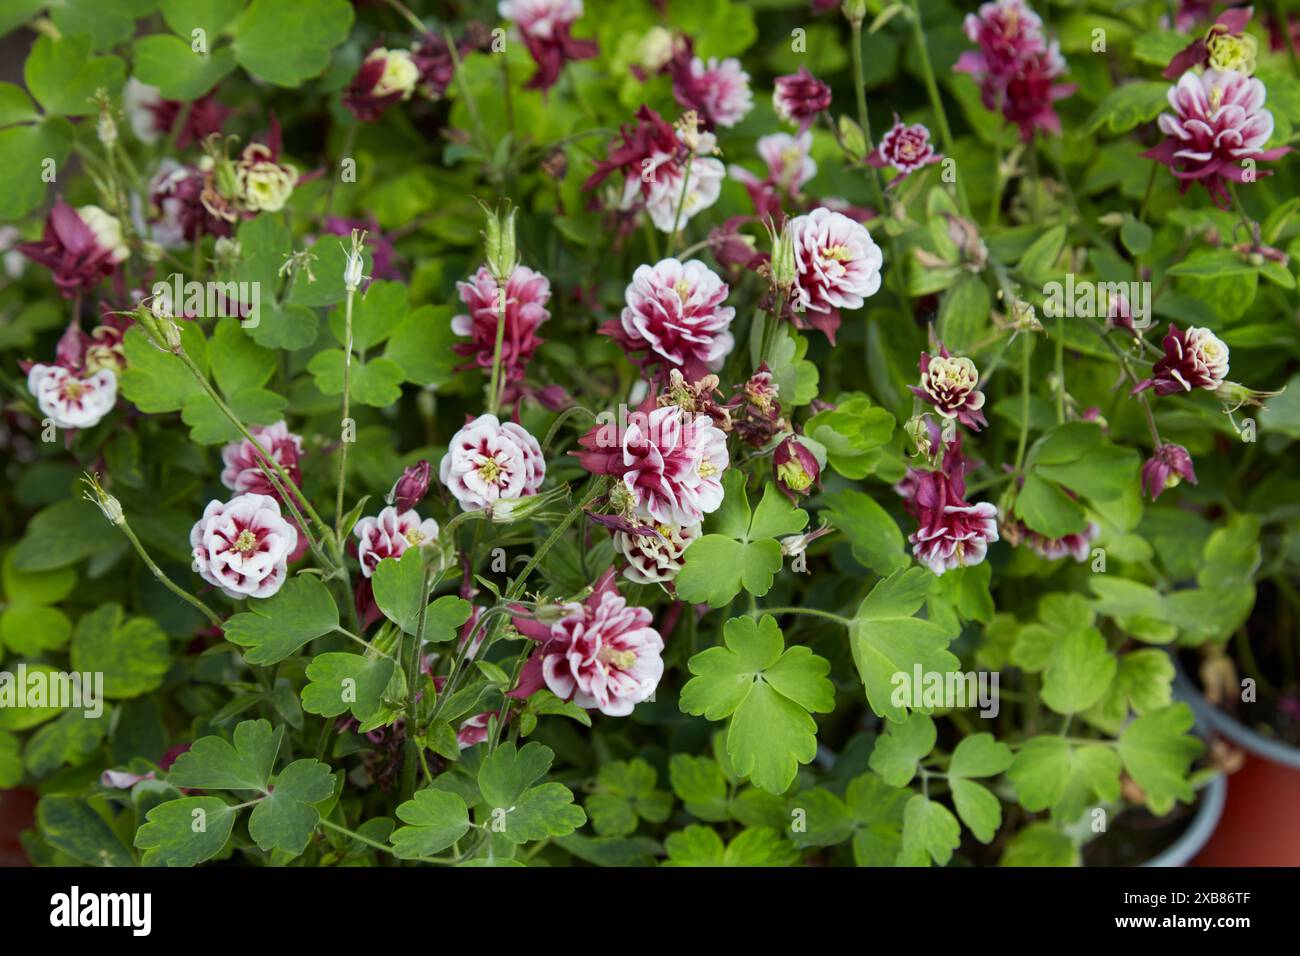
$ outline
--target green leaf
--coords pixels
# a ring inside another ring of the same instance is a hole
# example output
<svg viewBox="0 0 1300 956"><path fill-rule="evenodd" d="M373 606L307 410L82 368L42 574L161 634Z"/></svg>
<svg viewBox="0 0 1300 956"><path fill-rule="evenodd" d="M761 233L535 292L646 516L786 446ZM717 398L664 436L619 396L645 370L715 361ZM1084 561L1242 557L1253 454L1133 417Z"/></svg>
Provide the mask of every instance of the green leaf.
<svg viewBox="0 0 1300 956"><path fill-rule="evenodd" d="M73 128L67 120L57 116L48 116L39 122L0 129L0 154L6 158L0 166L0 219L9 220L21 218L43 202L48 184L42 176L47 160L52 161L55 174L62 170L74 140ZM11 103L10 116L15 116Z"/></svg>
<svg viewBox="0 0 1300 956"><path fill-rule="evenodd" d="M402 369L404 380L425 387L436 387L451 381L461 360L450 348L458 339L452 331L450 321L453 311L452 307L426 305L408 313L388 338L383 357L393 361Z"/></svg>
<svg viewBox="0 0 1300 956"><path fill-rule="evenodd" d="M162 803L147 812L145 824L136 832L135 846L145 851L141 862L147 866L194 866L218 855L229 840L237 812L219 798L211 796L183 798Z"/></svg>
<svg viewBox="0 0 1300 956"><path fill-rule="evenodd" d="M396 811L397 817L407 825L398 828L390 835L395 855L403 859L431 856L451 846L468 831L470 824L466 803L456 793L434 789L426 789L417 792L412 799L400 805Z"/></svg>
<svg viewBox="0 0 1300 956"><path fill-rule="evenodd" d="M1014 756L1009 746L997 741L990 733L979 733L962 739L952 753L948 770L949 778L973 778L995 776L1007 770L1013 762Z"/></svg>
<svg viewBox="0 0 1300 956"><path fill-rule="evenodd" d="M960 843L960 824L947 808L917 793L908 800L904 812L901 845L898 860L898 865L915 866L929 866L931 860L941 866L945 866Z"/></svg>
<svg viewBox="0 0 1300 956"><path fill-rule="evenodd" d="M478 783L481 794L491 808L507 808L514 804L525 791L545 775L554 758L554 751L538 742L531 742L518 750L513 742L507 742L485 757L478 771Z"/></svg>
<svg viewBox="0 0 1300 956"><path fill-rule="evenodd" d="M31 519L23 536L13 551L13 565L20 571L33 572L48 571L72 565L84 559L113 549L116 540L105 532L111 530L97 506L81 498L77 498L58 502L43 509ZM88 529L104 529L99 533L88 533Z"/></svg>
<svg viewBox="0 0 1300 956"><path fill-rule="evenodd" d="M70 651L73 669L83 672L98 672L104 675L103 693L106 697L116 699L135 697L159 687L171 665L171 651L169 638L154 621L148 618L134 618L125 622L123 608L115 603L106 603L81 618L77 625Z"/></svg>
<svg viewBox="0 0 1300 956"><path fill-rule="evenodd" d="M266 792L275 760L284 734L284 727L273 729L267 720L242 721L235 727L233 744L220 737L208 736L196 740L188 751L180 755L167 774L167 781L178 788L232 790L253 790Z"/></svg>
<svg viewBox="0 0 1300 956"><path fill-rule="evenodd" d="M23 776L23 764L20 754L19 739L9 732L0 730L0 790L7 790L15 788L21 783Z"/></svg>
<svg viewBox="0 0 1300 956"><path fill-rule="evenodd" d="M332 652L316 656L305 670L309 683L303 688L301 696L303 709L311 713L335 718L348 710L362 722L372 717L381 707L383 695L393 674L395 663L392 658L368 658L358 654L342 652Z"/></svg>
<svg viewBox="0 0 1300 956"><path fill-rule="evenodd" d="M109 867L131 867L136 865L131 853L105 819L83 801L70 796L60 795L47 795L39 801L36 811L36 821L41 835L48 844L88 866Z"/></svg>
<svg viewBox="0 0 1300 956"><path fill-rule="evenodd" d="M1192 763L1205 747L1200 740L1185 734L1194 725L1194 716L1188 704L1178 703L1138 716L1121 733L1118 743L1119 754L1129 775L1145 793L1147 806L1158 816L1171 810L1175 801L1190 802L1194 799L1194 791L1188 776Z"/></svg>
<svg viewBox="0 0 1300 956"><path fill-rule="evenodd" d="M137 406L140 411L151 414L178 411L194 396L207 397L201 385L178 357L155 347L140 327L131 327L123 339L123 348L128 367L120 376L119 383L123 395ZM207 367L207 345L198 322L184 322L180 324L182 343L187 354L202 371Z"/></svg>
<svg viewBox="0 0 1300 956"><path fill-rule="evenodd" d="M582 808L573 803L573 793L562 784L552 782L529 788L511 805L493 807L493 819L487 825L492 832L501 834L508 840L517 845L550 837L568 835L583 825L588 818Z"/></svg>
<svg viewBox="0 0 1300 956"><path fill-rule="evenodd" d="M878 459L879 449L890 441L896 420L887 410L872 405L870 398L858 393L842 396L835 408L820 412L810 418L805 425L805 434L826 448L829 463L834 470L845 477L859 481L872 472Z"/></svg>
<svg viewBox="0 0 1300 956"><path fill-rule="evenodd" d="M1140 124L1154 119L1167 105L1168 82L1138 81L1116 87L1105 97L1085 124L1082 133L1094 134L1105 126L1113 133L1125 133Z"/></svg>
<svg viewBox="0 0 1300 956"><path fill-rule="evenodd" d="M1172 686L1175 670L1169 655L1160 649L1146 648L1129 652L1119 657L1117 673L1105 696L1083 716L1089 722L1112 734L1118 734L1128 717L1130 708L1139 715L1172 703Z"/></svg>
<svg viewBox="0 0 1300 956"><path fill-rule="evenodd" d="M405 375L401 366L392 360L384 357L377 357L364 362L354 359L351 369L351 397L358 402L376 407L388 407L399 399ZM326 395L341 395L343 390L345 354L343 349L329 349L317 353L308 364L308 371L312 374L319 389Z"/></svg>
<svg viewBox="0 0 1300 956"><path fill-rule="evenodd" d="M640 758L629 761L615 761L601 767L597 777L597 789L586 801L587 812L597 833L603 836L627 836L635 831L639 818L655 823L660 823L667 819L672 807L672 795L657 789L657 774L653 767Z"/></svg>
<svg viewBox="0 0 1300 956"><path fill-rule="evenodd" d="M233 70L236 64L234 51L229 47L220 47L207 54L193 51L190 44L176 37L164 33L138 38L133 45L133 74L142 82L157 88L164 98L188 101L204 96Z"/></svg>
<svg viewBox="0 0 1300 956"><path fill-rule="evenodd" d="M881 575L886 576L907 566L909 559L904 547L904 537L895 520L870 496L855 489L847 488L822 496L827 509L822 513L829 523L844 532L850 541L854 558L862 565Z"/></svg>
<svg viewBox="0 0 1300 956"><path fill-rule="evenodd" d="M711 520L718 533L707 534L693 542L684 552L684 565L674 582L678 594L687 601L723 607L743 589L754 596L762 596L770 590L775 576L784 564L777 536L793 534L803 529L809 520L806 512L793 506L770 481L765 485L763 497L751 517L745 492L743 474L733 469L724 479L724 504Z"/></svg>
<svg viewBox="0 0 1300 956"><path fill-rule="evenodd" d="M1080 861L1078 849L1070 838L1047 823L1034 823L1015 834L1010 841L999 862L999 866L1016 867L1069 867L1078 866Z"/></svg>
<svg viewBox="0 0 1300 956"><path fill-rule="evenodd" d="M385 558L378 563L371 578L376 603L388 619L394 622L407 634L415 635L418 630L420 611L427 594L423 562L419 548L410 548L399 558Z"/></svg>
<svg viewBox="0 0 1300 956"><path fill-rule="evenodd" d="M315 804L328 798L334 791L334 778L328 766L313 758L295 760L277 775L270 793L257 803L249 820L249 834L263 851L277 849L296 856L304 851L321 818Z"/></svg>
<svg viewBox="0 0 1300 956"><path fill-rule="evenodd" d="M973 348L987 334L991 304L988 288L982 278L976 275L964 274L945 295L940 309L939 320L942 341L951 352L961 354Z"/></svg>
<svg viewBox="0 0 1300 956"><path fill-rule="evenodd" d="M1051 809L1054 818L1063 823L1073 823L1090 804L1113 802L1119 798L1121 765L1120 757L1112 747L1102 744L1071 745L1064 737L1041 735L1025 741L1008 771L1008 778L1015 787L1020 804L1027 810L1034 812Z"/></svg>
<svg viewBox="0 0 1300 956"><path fill-rule="evenodd" d="M102 88L114 96L125 82L125 64L117 56L97 56L91 54L92 38L84 34L65 36L57 40L43 33L34 42L24 66L24 77L28 89L47 112L67 116L87 116L99 111L93 99L98 88Z"/></svg>
<svg viewBox="0 0 1300 956"><path fill-rule="evenodd" d="M390 336L406 317L409 311L407 287L402 282L386 281L375 281L370 284L364 295L354 300L352 329L354 351L363 355ZM346 347L345 324L343 310L335 310L330 319L331 328L337 341Z"/></svg>
<svg viewBox="0 0 1300 956"><path fill-rule="evenodd" d="M891 787L877 776L869 773L855 778L846 789L845 804L854 821L855 830L852 843L856 865L877 867L894 865L902 849L902 831L906 806L911 797L911 791Z"/></svg>
<svg viewBox="0 0 1300 956"><path fill-rule="evenodd" d="M190 37L194 29L201 28L212 38L217 37L243 8L245 0L160 0L161 12L166 23L179 36Z"/></svg>
<svg viewBox="0 0 1300 956"><path fill-rule="evenodd" d="M1056 274L1056 264L1064 247L1067 232L1065 225L1060 224L1047 229L1027 248L1018 265L1018 271L1026 278L1033 282L1046 281Z"/></svg>
<svg viewBox="0 0 1300 956"><path fill-rule="evenodd" d="M687 812L699 819L711 822L721 822L729 818L726 780L717 762L709 757L676 753L670 758L669 773L672 790L685 806Z"/></svg>
<svg viewBox="0 0 1300 956"><path fill-rule="evenodd" d="M927 715L914 713L900 723L887 723L884 734L877 738L869 760L869 766L889 785L897 788L906 787L914 777L918 763L932 751L937 738L937 731L931 718Z"/></svg>
<svg viewBox="0 0 1300 956"><path fill-rule="evenodd" d="M257 389L266 384L274 374L277 367L277 357L275 352L257 345L245 332L236 318L222 318L214 326L210 353L211 371L216 384L225 396L229 397L246 390Z"/></svg>
<svg viewBox="0 0 1300 956"><path fill-rule="evenodd" d="M901 674L910 682L918 666L923 674L944 674L959 669L960 661L946 649L950 639L936 623L912 617L927 598L933 575L922 567L896 572L877 584L863 601L849 627L850 641L853 657L864 686L869 705L876 714L896 722L906 719L909 704L905 694L895 699Z"/></svg>
<svg viewBox="0 0 1300 956"><path fill-rule="evenodd" d="M249 664L264 665L277 663L292 655L310 641L334 630L339 624L338 610L326 585L316 575L300 575L288 580L276 595L254 603L252 610L232 616L225 624L225 637L233 643L247 649L243 655Z"/></svg>
<svg viewBox="0 0 1300 956"><path fill-rule="evenodd" d="M268 82L285 87L296 87L305 80L323 73L329 64L331 50L346 39L354 18L352 6L345 0L319 0L307 6L296 0L253 0L252 4L233 26L235 37L234 51L239 62L247 71Z"/></svg>
<svg viewBox="0 0 1300 956"><path fill-rule="evenodd" d="M1042 479L1033 471L1026 476L1015 502L1015 513L1030 529L1050 538L1058 538L1066 535L1082 533L1087 527L1087 519L1083 508L1078 502L1072 499L1056 484Z"/></svg>
<svg viewBox="0 0 1300 956"><path fill-rule="evenodd" d="M1058 646L1045 671L1041 695L1044 702L1058 714L1072 714L1086 710L1100 700L1113 680L1117 669L1117 661L1110 651L1102 634L1096 628L1087 628L1069 634Z"/></svg>
<svg viewBox="0 0 1300 956"><path fill-rule="evenodd" d="M730 619L724 626L725 647L712 647L692 657L687 666L694 676L681 691L680 706L684 712L712 720L730 718L725 746L735 771L771 793L783 793L793 780L799 764L811 761L816 752L816 724L808 711L830 713L834 704L834 687L826 677L830 664L801 645L786 649L781 631L770 614L757 622L748 617Z"/></svg>
<svg viewBox="0 0 1300 956"><path fill-rule="evenodd" d="M56 719L37 729L27 742L23 762L28 772L35 777L44 777L64 765L80 766L100 748L107 731L105 720L87 715L86 710L66 710Z"/></svg>
<svg viewBox="0 0 1300 956"><path fill-rule="evenodd" d="M744 830L726 847L714 829L699 825L691 825L680 831L670 834L664 842L668 857L664 866L681 867L718 866L731 867L787 866L798 860L797 850L770 827L760 827Z"/></svg>
<svg viewBox="0 0 1300 956"><path fill-rule="evenodd" d="M1002 817L1000 801L986 786L963 779L953 779L950 784L953 803L958 815L979 842L987 844L991 842L1001 824Z"/></svg>

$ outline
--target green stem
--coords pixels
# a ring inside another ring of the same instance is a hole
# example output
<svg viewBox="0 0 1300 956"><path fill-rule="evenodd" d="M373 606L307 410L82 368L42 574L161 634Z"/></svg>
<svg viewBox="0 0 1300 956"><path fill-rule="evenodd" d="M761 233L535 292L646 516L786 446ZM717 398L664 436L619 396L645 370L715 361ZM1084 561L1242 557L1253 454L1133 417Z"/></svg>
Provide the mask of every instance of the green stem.
<svg viewBox="0 0 1300 956"><path fill-rule="evenodd" d="M921 67L923 79L932 108L935 114L944 151L951 158L954 154L954 142L928 51L920 9L919 0L911 0L913 32ZM958 199L964 215L968 218L972 218L961 177L959 175L956 182Z"/></svg>
<svg viewBox="0 0 1300 956"><path fill-rule="evenodd" d="M1013 474L1020 474L1023 464L1026 450L1030 416L1030 360L1032 352L1032 341L1029 333L1024 331L1022 342L1021 372L1022 380L1021 403L1021 420Z"/></svg>
<svg viewBox="0 0 1300 956"><path fill-rule="evenodd" d="M124 518L118 526L129 540L138 554L158 581L174 594L194 607L206 616L211 623L218 628L222 628L222 619L200 599L181 588L156 564Z"/></svg>
<svg viewBox="0 0 1300 956"><path fill-rule="evenodd" d="M343 380L342 413L336 506L335 541L341 541L346 477L347 454L349 442L347 438L350 415L350 392L353 345L353 309L355 290L348 288L345 306L345 356Z"/></svg>
<svg viewBox="0 0 1300 956"><path fill-rule="evenodd" d="M749 616L770 615L776 616L789 615L801 615L817 617L833 621L847 628L851 626L851 620L831 612L809 607L768 607L749 611Z"/></svg>
<svg viewBox="0 0 1300 956"><path fill-rule="evenodd" d="M670 253L678 246L681 219L689 187L689 181L694 159L694 150L688 153L683 175L683 182L675 212L672 232L668 247Z"/></svg>
<svg viewBox="0 0 1300 956"><path fill-rule="evenodd" d="M416 740L418 732L417 710L420 687L420 654L426 627L427 608L430 585L430 575L426 568L422 578L422 587L416 634L411 636L410 647L405 655L404 668L407 684L405 759L403 763L401 792L406 800L414 795L418 763L422 758L419 744Z"/></svg>
<svg viewBox="0 0 1300 956"><path fill-rule="evenodd" d="M506 303L507 291L505 286L499 285L497 292L497 324L493 357L490 379L488 408L491 414L496 415L498 410L501 387L500 381L502 352L503 348L507 306Z"/></svg>

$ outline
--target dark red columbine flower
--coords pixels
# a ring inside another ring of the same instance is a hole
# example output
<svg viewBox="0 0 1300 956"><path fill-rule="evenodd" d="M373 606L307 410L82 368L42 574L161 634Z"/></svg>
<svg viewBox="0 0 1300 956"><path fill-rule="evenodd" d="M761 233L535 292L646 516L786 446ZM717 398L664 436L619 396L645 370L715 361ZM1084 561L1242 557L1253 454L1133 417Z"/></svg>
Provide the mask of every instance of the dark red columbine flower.
<svg viewBox="0 0 1300 956"><path fill-rule="evenodd" d="M410 52L402 49L389 49L376 43L367 53L352 81L343 93L342 103L359 121L372 122L380 117L390 106L410 98L421 82L421 69Z"/></svg>
<svg viewBox="0 0 1300 956"><path fill-rule="evenodd" d="M185 118L176 135L176 148L182 149L215 133L220 133L231 110L210 93L189 102L162 98L157 88L141 83L133 78L127 84L123 92L124 111L137 138L150 145L169 135L183 112Z"/></svg>
<svg viewBox="0 0 1300 956"><path fill-rule="evenodd" d="M781 119L798 124L801 135L811 126L818 113L829 108L832 98L830 87L818 79L805 67L800 67L798 73L777 77L774 83L773 105L775 111Z"/></svg>
<svg viewBox="0 0 1300 956"><path fill-rule="evenodd" d="M76 210L60 197L56 201L46 221L41 241L17 244L16 249L29 259L48 269L59 292L66 298L96 288L104 277L113 274L117 265L127 257L129 251L123 240L120 221L97 206L84 206Z"/></svg>
<svg viewBox="0 0 1300 956"><path fill-rule="evenodd" d="M545 91L554 86L565 63L595 58L599 51L595 40L575 39L571 34L572 25L583 13L582 0L503 0L498 7L500 15L515 23L531 56L537 65L537 70L525 88Z"/></svg>
<svg viewBox="0 0 1300 956"><path fill-rule="evenodd" d="M913 172L927 165L938 163L942 158L930 142L929 129L920 123L910 126L903 124L895 113L893 127L885 133L876 149L867 157L866 162L877 168L894 168L901 174L889 183L892 186L902 181Z"/></svg>
<svg viewBox="0 0 1300 956"><path fill-rule="evenodd" d="M1153 364L1152 376L1139 383L1131 392L1136 394L1152 387L1157 395L1177 394L1199 388L1215 391L1223 384L1230 369L1228 347L1208 329L1193 327L1181 331L1172 322L1163 341L1165 355Z"/></svg>
<svg viewBox="0 0 1300 956"><path fill-rule="evenodd" d="M636 113L636 125L624 124L620 129L620 140L609 145L606 159L597 163L594 171L581 186L584 191L595 189L614 173L622 173L623 186L618 208L622 211L630 211L639 197L643 203L650 198L658 178L676 178L676 176L660 176L660 166L676 166L681 145L674 129L658 112L643 104Z"/></svg>
<svg viewBox="0 0 1300 956"><path fill-rule="evenodd" d="M1141 471L1141 483L1146 494L1154 501L1166 490L1176 486L1184 479L1194 484L1198 483L1192 458L1185 448L1179 445L1166 443L1157 448L1153 454L1143 465Z"/></svg>
<svg viewBox="0 0 1300 956"><path fill-rule="evenodd" d="M411 510L423 500L429 488L431 467L428 460L420 460L414 465L405 468L402 476L395 484L388 497L389 503L401 514Z"/></svg>
<svg viewBox="0 0 1300 956"><path fill-rule="evenodd" d="M931 357L928 353L922 353L919 362L921 386L908 386L913 393L933 406L942 417L959 421L975 432L988 425L982 411L986 398L979 388L979 372L973 361L965 357L952 357L941 343L938 356Z"/></svg>
<svg viewBox="0 0 1300 956"><path fill-rule="evenodd" d="M1252 72L1256 40L1244 32L1252 16L1253 7L1238 7L1227 10L1217 19L1204 36L1195 40L1174 56L1161 75L1167 80L1176 80L1187 71L1196 67L1214 66L1218 68L1232 68L1248 74ZM1233 57L1233 53L1249 54L1250 69L1242 69L1246 64L1243 56Z"/></svg>
<svg viewBox="0 0 1300 956"><path fill-rule="evenodd" d="M820 464L810 448L792 434L779 444L773 455L773 475L778 488L793 502L805 495L809 494L814 485L820 487Z"/></svg>

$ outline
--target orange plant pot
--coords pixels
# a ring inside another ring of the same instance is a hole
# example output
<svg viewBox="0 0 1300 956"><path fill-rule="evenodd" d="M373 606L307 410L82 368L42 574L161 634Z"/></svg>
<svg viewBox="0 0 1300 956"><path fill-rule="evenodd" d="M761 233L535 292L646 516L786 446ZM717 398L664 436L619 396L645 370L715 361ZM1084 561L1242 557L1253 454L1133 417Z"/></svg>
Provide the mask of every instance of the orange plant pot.
<svg viewBox="0 0 1300 956"><path fill-rule="evenodd" d="M1228 778L1227 799L1219 825L1204 848L1192 863L1198 866L1257 866L1300 867L1300 769L1291 768L1247 751L1245 762L1240 770Z"/></svg>
<svg viewBox="0 0 1300 956"><path fill-rule="evenodd" d="M15 790L0 791L0 867L18 867L30 865L19 841L20 833L34 825L34 814L37 801L37 793L29 790L19 789Z"/></svg>

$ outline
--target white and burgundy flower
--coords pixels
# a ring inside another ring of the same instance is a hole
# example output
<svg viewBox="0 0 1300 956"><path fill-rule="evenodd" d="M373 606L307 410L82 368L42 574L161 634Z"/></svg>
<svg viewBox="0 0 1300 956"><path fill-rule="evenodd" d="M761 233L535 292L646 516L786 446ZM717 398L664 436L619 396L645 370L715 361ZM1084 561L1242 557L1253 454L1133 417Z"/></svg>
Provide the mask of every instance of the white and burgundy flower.
<svg viewBox="0 0 1300 956"><path fill-rule="evenodd" d="M506 402L510 401L515 389L513 385L523 380L527 366L536 349L544 340L537 335L538 328L551 317L546 307L551 295L550 282L546 276L524 265L517 265L506 284L504 333L500 355L507 388ZM458 335L469 337L470 341L455 344L452 348L459 355L473 358L473 365L490 370L494 360L498 320L499 284L486 267L480 267L469 281L456 283L461 300L468 307L468 313L452 317L452 330Z"/></svg>
<svg viewBox="0 0 1300 956"><path fill-rule="evenodd" d="M736 126L753 107L753 99L749 84L749 76L736 58L719 59L711 57L706 61L692 56L689 66L689 80L681 81L675 74L674 91L679 103L686 107L697 111L706 128Z"/></svg>
<svg viewBox="0 0 1300 956"><path fill-rule="evenodd" d="M1165 355L1153 364L1152 375L1137 385L1131 393L1136 394L1148 388L1153 388L1158 396L1192 391L1195 387L1215 391L1223 384L1229 371L1229 348L1208 329L1193 327L1181 331L1171 323L1163 342Z"/></svg>
<svg viewBox="0 0 1300 956"><path fill-rule="evenodd" d="M631 212L644 207L656 229L666 232L685 225L693 216L715 204L727 171L721 161L707 155L714 147L710 134L699 134L680 211L688 150L672 126L647 105L638 109L636 126L625 125L620 131L621 141L609 145L607 157L583 184L583 190L592 190L616 173L623 175L622 186L615 205L620 212Z"/></svg>
<svg viewBox="0 0 1300 956"><path fill-rule="evenodd" d="M1027 143L1037 129L1059 134L1060 124L1053 107L1054 101L1071 94L1075 87L1054 82L1065 72L1066 66L1055 40L1049 43L1043 35L1041 19L1021 0L996 0L982 5L976 14L968 14L963 24L966 36L980 48L962 53L953 70L971 74L980 85L982 102L987 109L1001 111L1006 119L1018 125L1022 139Z"/></svg>
<svg viewBox="0 0 1300 956"><path fill-rule="evenodd" d="M429 489L431 467L429 461L421 459L416 464L405 468L402 475L395 483L386 500L397 509L399 514L411 510L423 500Z"/></svg>
<svg viewBox="0 0 1300 956"><path fill-rule="evenodd" d="M1264 107L1267 90L1260 80L1232 71L1207 70L1200 74L1188 70L1169 91L1168 100L1173 112L1160 114L1156 123L1166 139L1142 155L1167 165L1185 192L1194 182L1202 183L1218 206L1225 208L1231 203L1226 182L1244 183L1248 176L1257 177L1272 175L1269 171L1256 168L1255 163L1274 160L1290 152L1290 146L1263 149L1275 129L1273 114Z"/></svg>
<svg viewBox="0 0 1300 956"><path fill-rule="evenodd" d="M984 560L989 544L999 540L997 525L998 509L992 504L983 502L972 505L963 500L964 482L959 475L954 477L939 471L923 471L912 469L902 485L906 485L904 507L918 522L918 527L909 537L915 558L937 575L958 567L976 565Z"/></svg>
<svg viewBox="0 0 1300 956"><path fill-rule="evenodd" d="M41 241L17 244L16 249L28 258L49 270L57 288L64 297L72 298L76 293L93 289L130 255L120 221L99 207L88 205L75 209L59 198L55 203L46 221Z"/></svg>
<svg viewBox="0 0 1300 956"><path fill-rule="evenodd" d="M1197 38L1172 58L1162 75L1165 79L1174 80L1195 67L1208 66L1215 69L1231 69L1248 75L1254 72L1258 41L1245 30L1253 13L1251 7L1235 7L1226 11L1214 22L1203 36ZM1185 2L1176 21L1180 30L1187 31L1194 23L1184 22L1183 11L1189 5ZM1198 12L1209 15L1211 3L1196 3L1204 8Z"/></svg>
<svg viewBox="0 0 1300 956"><path fill-rule="evenodd" d="M179 149L184 149L193 142L199 142L214 133L219 133L231 111L210 93L188 103L163 98L157 88L147 85L132 77L127 82L123 90L123 108L133 132L142 143L153 144L170 134L184 110L184 124L176 133L175 145Z"/></svg>
<svg viewBox="0 0 1300 956"><path fill-rule="evenodd" d="M279 498L278 493L259 465L262 458L250 440L242 438L227 445L222 449L223 470L220 477L222 484L239 494L252 493ZM301 483L300 459L302 452L302 438L289 431L286 423L282 420L272 425L250 427L249 432L277 463L281 465L296 485Z"/></svg>
<svg viewBox="0 0 1300 956"><path fill-rule="evenodd" d="M1141 485L1152 501L1156 500L1164 491L1177 486L1183 479L1197 485L1197 479L1192 458L1183 446L1166 443L1156 449L1153 454L1143 465L1141 471Z"/></svg>
<svg viewBox="0 0 1300 956"><path fill-rule="evenodd" d="M909 386L912 392L935 408L939 415L947 419L956 419L976 432L988 424L981 410L985 403L985 396L979 389L980 373L971 358L950 356L945 346L940 345L939 355L933 356L922 352L919 363L922 382L919 387Z"/></svg>
<svg viewBox="0 0 1300 956"><path fill-rule="evenodd" d="M621 440L611 442L605 426L598 426L579 440L585 451L577 453L585 468L594 473L619 476L635 515L669 525L695 525L721 505L723 494L721 475L729 465L725 433L716 427L708 414L688 414L678 405L667 405L636 412L622 430Z"/></svg>
<svg viewBox="0 0 1300 956"><path fill-rule="evenodd" d="M470 422L457 432L440 464L439 478L467 512L491 506L498 499L514 499L535 495L543 482L546 466L540 446L535 438L521 426L513 422L501 423L493 414L484 414Z"/></svg>
<svg viewBox="0 0 1300 956"><path fill-rule="evenodd" d="M421 70L409 51L376 46L369 51L343 95L343 104L357 119L368 122L375 120L392 105L410 99L421 80Z"/></svg>
<svg viewBox="0 0 1300 956"><path fill-rule="evenodd" d="M116 399L117 377L112 369L102 368L89 374L84 374L60 365L34 364L28 372L28 389L36 400L41 412L53 422L56 427L67 429L84 429L93 427L114 408Z"/></svg>
<svg viewBox="0 0 1300 956"><path fill-rule="evenodd" d="M1085 562L1089 557L1092 543L1100 533L1100 527L1095 523L1090 521L1084 531L1055 538L1048 538L1041 534L1025 528L1024 541L1033 551L1046 560L1054 560L1068 556L1072 557L1076 562Z"/></svg>
<svg viewBox="0 0 1300 956"><path fill-rule="evenodd" d="M571 34L572 24L583 15L583 0L502 0L498 4L498 14L516 25L538 68L525 88L546 91L556 83L565 62L591 59L598 54L596 41L576 39Z"/></svg>
<svg viewBox="0 0 1300 956"><path fill-rule="evenodd" d="M814 485L820 485L820 476L821 466L809 446L795 436L790 435L773 452L773 477L779 489L794 503L798 497L807 495Z"/></svg>
<svg viewBox="0 0 1300 956"><path fill-rule="evenodd" d="M780 193L784 193L797 201L802 198L801 188L816 175L817 165L810 155L812 140L811 132L806 132L796 136L780 133L762 137L758 140L757 149L767 168L767 176L760 179L744 167L734 164L729 168L730 176L744 185L754 203L756 216L776 218L781 213Z"/></svg>
<svg viewBox="0 0 1300 956"><path fill-rule="evenodd" d="M212 500L190 533L194 569L204 580L220 589L228 596L236 599L245 597L266 598L276 594L286 578L288 560L297 547L299 534L296 528L282 517L278 502L269 496L257 494L241 494L226 502Z"/></svg>
<svg viewBox="0 0 1300 956"><path fill-rule="evenodd" d="M516 619L515 623L520 632L539 641L540 645L524 667L518 687L507 696L524 698L544 685L556 696L587 709L596 709L608 716L626 716L641 702L652 696L663 674L663 638L652 625L653 617L648 609L629 605L614 586L612 567L603 575L585 602L565 605L566 615L546 629L536 621Z"/></svg>
<svg viewBox="0 0 1300 956"><path fill-rule="evenodd" d="M639 265L625 293L626 304L618 323L611 323L602 330L611 335L629 352L649 352L646 364L680 369L691 380L720 368L734 346L734 338L729 329L735 314L734 308L724 305L729 292L729 286L701 261L693 259L684 263L669 257L653 265Z"/></svg>
<svg viewBox="0 0 1300 956"><path fill-rule="evenodd" d="M357 553L362 573L367 578L371 577L380 561L387 557L399 558L411 547L418 547L436 541L439 531L438 523L432 519L422 519L414 510L398 511L394 506L387 506L376 516L368 516L360 519L352 530L357 540Z"/></svg>
<svg viewBox="0 0 1300 956"><path fill-rule="evenodd" d="M781 120L798 124L800 135L808 131L818 113L829 108L832 98L830 87L818 79L805 67L801 67L796 74L777 77L774 84L773 103L775 112Z"/></svg>
<svg viewBox="0 0 1300 956"><path fill-rule="evenodd" d="M657 534L639 534L621 530L613 532L614 549L625 558L629 565L622 572L627 579L639 584L665 583L674 580L684 563L684 553L687 547L700 536L702 527L698 524L679 526L659 524L654 527Z"/></svg>
<svg viewBox="0 0 1300 956"><path fill-rule="evenodd" d="M840 310L861 308L865 300L879 290L882 279L883 254L865 227L845 215L819 207L808 214L795 217L788 225L793 243L797 276L794 289L792 309L797 325L802 328L805 322L821 329L833 343L840 319Z"/></svg>
<svg viewBox="0 0 1300 956"><path fill-rule="evenodd" d="M900 182L913 172L927 165L939 162L942 158L930 142L928 128L921 124L906 126L895 116L894 126L885 133L876 149L867 158L868 164L880 168L894 167L900 174L890 185Z"/></svg>

